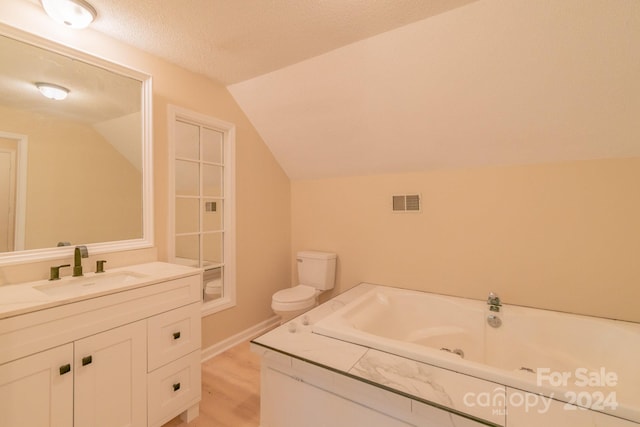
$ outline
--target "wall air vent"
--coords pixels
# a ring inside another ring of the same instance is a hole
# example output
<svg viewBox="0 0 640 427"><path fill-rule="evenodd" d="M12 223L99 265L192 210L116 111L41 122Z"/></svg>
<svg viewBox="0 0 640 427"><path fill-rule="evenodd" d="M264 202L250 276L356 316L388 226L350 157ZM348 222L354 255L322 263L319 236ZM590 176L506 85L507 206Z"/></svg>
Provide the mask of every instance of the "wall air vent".
<svg viewBox="0 0 640 427"><path fill-rule="evenodd" d="M420 195L416 194L410 194L408 195L392 195L392 208L394 212L421 212Z"/></svg>

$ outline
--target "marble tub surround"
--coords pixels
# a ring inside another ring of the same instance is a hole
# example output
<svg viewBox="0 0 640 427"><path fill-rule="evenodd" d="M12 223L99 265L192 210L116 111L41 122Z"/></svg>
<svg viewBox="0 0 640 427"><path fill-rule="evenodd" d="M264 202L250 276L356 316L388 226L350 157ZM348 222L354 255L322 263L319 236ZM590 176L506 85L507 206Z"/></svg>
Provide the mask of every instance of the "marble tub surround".
<svg viewBox="0 0 640 427"><path fill-rule="evenodd" d="M422 404L428 407L446 408L475 422L481 420L484 425L534 426L531 420L554 423L556 419L566 426L579 426L585 420L595 426L640 426L640 383L635 381L640 373L633 365L631 346L639 345L640 325L505 305L500 313L505 329L498 331L485 325L486 315L490 314L480 301L456 299L443 310L423 308L425 312L438 312L445 325L436 325L437 333L432 329L426 334L405 328L404 332L423 342L398 349L393 334L405 327L393 323L392 316L381 315L377 321L384 331L380 337L366 331L367 315L344 316L376 293L392 292L405 290L368 284L361 284L253 341L255 351L285 354L295 360L302 360L413 399L416 407ZM587 370L579 374L594 377L598 372L606 377L609 370L618 374L617 387L606 387L591 380L591 384L578 383L577 373L571 368L583 366ZM533 364L542 349L547 352L543 365L552 367L549 372L533 373L518 369L522 357L526 363ZM585 406L597 406L600 392L607 397L611 391L614 405L595 408L599 411L565 410L567 402ZM346 320L352 330L337 336L328 336L323 325ZM496 338L501 333L511 334L512 340L490 349L470 347ZM507 399L530 398L531 408L508 408ZM564 385L553 384L547 374L556 375L556 369L559 373L570 372ZM605 368L596 364L600 357L606 356L616 346L620 346L620 351L607 360L612 363ZM465 349L465 358L439 349L446 344L452 348L460 346ZM456 305L464 306L467 302L480 307L462 315L454 310ZM569 327L575 328L572 333L557 323L567 315ZM553 340L560 341L566 347L555 353L551 346ZM507 421L507 413L518 414L513 420ZM410 295L409 300L418 301L420 295ZM541 333L541 327L552 329L549 333ZM541 337L544 341L539 345L532 340ZM492 358L490 364L484 364L484 357ZM512 349L515 344L523 345L522 349ZM599 353L584 353L599 348ZM414 306L408 313L418 313Z"/></svg>
<svg viewBox="0 0 640 427"><path fill-rule="evenodd" d="M371 285L365 284L339 295L325 303L265 334L253 340L252 343L271 350L281 353L289 354L299 358L317 363L323 366L343 372L347 372L367 351L366 347L312 333L312 328L314 323L341 308L354 298L371 289ZM263 351L254 347L254 351Z"/></svg>
<svg viewBox="0 0 640 427"><path fill-rule="evenodd" d="M339 427L363 426L374 427L477 427L498 425L458 414L421 401L383 386L374 384L353 376L346 375L303 360L255 345L253 349L261 355L261 427L325 427L329 425Z"/></svg>
<svg viewBox="0 0 640 427"><path fill-rule="evenodd" d="M470 406L465 403L465 397L470 393L475 396L505 394L505 386L472 377L461 375L455 372L376 350L370 349L365 354L348 372L352 375L420 399L427 402L437 404L441 407L455 410L498 425L505 425L505 415L504 406L498 408L476 405Z"/></svg>
<svg viewBox="0 0 640 427"><path fill-rule="evenodd" d="M69 274L56 281L43 280L0 286L0 319L7 318L40 310L55 307L105 295L151 285L168 280L177 279L193 275L194 268L161 262L152 262L130 266L109 269L107 264L106 273L88 273L80 277L73 277ZM114 279L114 283L108 283L110 278ZM75 284L81 285L76 288Z"/></svg>
<svg viewBox="0 0 640 427"><path fill-rule="evenodd" d="M640 423L640 371L633 355L640 354L640 324L570 314L504 304L498 313L489 311L486 302L381 286L363 294L341 309L314 324L314 332L370 347L401 356L540 395L606 413ZM491 327L486 320L489 315L498 316L502 322L501 327ZM454 353L458 348L464 352L463 358Z"/></svg>
<svg viewBox="0 0 640 427"><path fill-rule="evenodd" d="M363 283L304 314L253 340L252 349L266 359L289 368L300 369L300 364L311 364L345 376L345 380L359 381L413 400L413 407L423 405L433 409L428 411L423 408L422 413L429 412L429 419L436 419L453 427L472 425L504 426L504 411L495 411L491 408L467 407L464 402L464 395L470 391L478 393L493 393L496 387L501 389L504 395L504 387L490 382L466 376L400 356L382 352L360 345L313 333L313 325L378 286ZM383 408L390 401L387 396L380 404ZM339 380L333 379L334 384Z"/></svg>

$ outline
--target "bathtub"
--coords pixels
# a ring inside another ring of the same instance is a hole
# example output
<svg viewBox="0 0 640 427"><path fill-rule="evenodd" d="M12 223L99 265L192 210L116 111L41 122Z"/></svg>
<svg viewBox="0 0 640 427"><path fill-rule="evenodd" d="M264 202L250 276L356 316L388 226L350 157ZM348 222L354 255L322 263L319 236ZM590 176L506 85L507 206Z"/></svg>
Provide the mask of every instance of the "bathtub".
<svg viewBox="0 0 640 427"><path fill-rule="evenodd" d="M563 313L504 304L498 313L492 312L484 301L453 297L381 286L376 287L313 325L312 332L361 345L500 384L634 421L640 423L640 324ZM491 315L499 317L502 323L498 328L490 326L486 318Z"/></svg>

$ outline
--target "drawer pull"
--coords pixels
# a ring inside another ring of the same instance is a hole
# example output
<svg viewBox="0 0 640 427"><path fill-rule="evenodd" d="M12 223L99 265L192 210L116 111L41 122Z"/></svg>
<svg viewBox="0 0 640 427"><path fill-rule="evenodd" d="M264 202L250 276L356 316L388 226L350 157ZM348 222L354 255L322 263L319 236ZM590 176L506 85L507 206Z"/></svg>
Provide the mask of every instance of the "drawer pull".
<svg viewBox="0 0 640 427"><path fill-rule="evenodd" d="M71 366L70 364L67 364L60 366L59 371L60 375L63 375L71 371Z"/></svg>
<svg viewBox="0 0 640 427"><path fill-rule="evenodd" d="M173 390L174 392L179 390L180 388L180 384L179 382L174 384L173 385Z"/></svg>
<svg viewBox="0 0 640 427"><path fill-rule="evenodd" d="M178 331L179 332L174 332L173 335L173 339L176 340L180 338L181 337L181 333Z"/></svg>
<svg viewBox="0 0 640 427"><path fill-rule="evenodd" d="M88 365L92 363L92 357L91 355L82 358L82 366L84 366Z"/></svg>

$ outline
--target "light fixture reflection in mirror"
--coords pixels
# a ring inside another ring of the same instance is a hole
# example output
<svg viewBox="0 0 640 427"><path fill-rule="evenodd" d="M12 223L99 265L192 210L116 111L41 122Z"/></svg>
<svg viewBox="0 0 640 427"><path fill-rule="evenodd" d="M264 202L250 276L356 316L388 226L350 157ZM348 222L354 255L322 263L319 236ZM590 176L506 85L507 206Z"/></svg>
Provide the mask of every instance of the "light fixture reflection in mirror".
<svg viewBox="0 0 640 427"><path fill-rule="evenodd" d="M49 99L56 100L63 100L67 97L69 93L69 89L58 85L46 83L39 82L35 84L38 89L42 95Z"/></svg>
<svg viewBox="0 0 640 427"><path fill-rule="evenodd" d="M95 19L97 15L96 11L90 4L83 0L42 0L42 5L46 13L57 22L61 23L71 28L80 29L88 27Z"/></svg>
<svg viewBox="0 0 640 427"><path fill-rule="evenodd" d="M61 46L27 33L0 24L0 148L13 150L17 156L15 185L12 189L15 199L12 221L0 221L0 240L7 236L7 245L0 244L0 265L55 259L73 255L68 247L57 247L57 242L70 242L72 246L87 245L91 254L146 248L153 246L151 115L151 80L149 75ZM43 97L34 84L54 81L56 86L73 89L64 101L52 101Z"/></svg>

